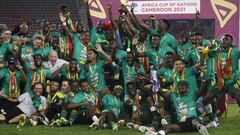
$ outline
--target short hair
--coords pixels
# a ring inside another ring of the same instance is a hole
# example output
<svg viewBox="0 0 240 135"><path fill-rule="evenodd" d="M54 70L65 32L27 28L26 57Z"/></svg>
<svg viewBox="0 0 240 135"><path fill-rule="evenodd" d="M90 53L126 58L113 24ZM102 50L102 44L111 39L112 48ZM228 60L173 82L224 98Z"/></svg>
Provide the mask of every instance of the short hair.
<svg viewBox="0 0 240 135"><path fill-rule="evenodd" d="M66 77L63 77L61 80L61 82L65 81L69 81L67 82L71 81Z"/></svg>
<svg viewBox="0 0 240 135"><path fill-rule="evenodd" d="M52 52L51 50L48 56L49 58L51 54L52 56L52 53L56 53L57 55L57 57L59 57L57 51L56 50L52 50Z"/></svg>
<svg viewBox="0 0 240 135"><path fill-rule="evenodd" d="M130 85L136 86L135 85L133 82L129 82L125 85L128 87Z"/></svg>
<svg viewBox="0 0 240 135"><path fill-rule="evenodd" d="M38 39L36 40L42 40L43 41L42 37L38 36L37 35L34 39L34 40Z"/></svg>
<svg viewBox="0 0 240 135"><path fill-rule="evenodd" d="M75 58L71 58L70 57L69 62L72 61L78 62L77 61L77 59Z"/></svg>
<svg viewBox="0 0 240 135"><path fill-rule="evenodd" d="M181 57L177 57L174 62L176 61L180 61L184 62L184 61Z"/></svg>
<svg viewBox="0 0 240 135"><path fill-rule="evenodd" d="M164 19L161 21L168 27L165 29L169 30L171 26L170 22L168 20Z"/></svg>
<svg viewBox="0 0 240 135"><path fill-rule="evenodd" d="M32 91L36 85L42 85L43 90L44 88L44 86L42 82L35 82L31 87Z"/></svg>
<svg viewBox="0 0 240 135"><path fill-rule="evenodd" d="M151 40L153 36L154 37L159 37L161 41L161 37L160 34L152 34L150 37Z"/></svg>
<svg viewBox="0 0 240 135"><path fill-rule="evenodd" d="M27 37L27 34L23 32L19 32L21 33L18 33L18 37L23 36L23 37Z"/></svg>
<svg viewBox="0 0 240 135"><path fill-rule="evenodd" d="M87 82L88 83L87 79L80 79L79 82L79 84Z"/></svg>
<svg viewBox="0 0 240 135"><path fill-rule="evenodd" d="M49 21L45 20L47 19L42 19L41 21L41 25L44 23L48 23L49 25Z"/></svg>
<svg viewBox="0 0 240 135"><path fill-rule="evenodd" d="M225 34L224 37L230 37L230 38L233 42L233 36L229 34Z"/></svg>
<svg viewBox="0 0 240 135"><path fill-rule="evenodd" d="M33 56L34 60L37 56L40 56L42 58L44 57L40 54L34 54Z"/></svg>
<svg viewBox="0 0 240 135"><path fill-rule="evenodd" d="M7 28L3 29L2 33L6 32L7 31L11 31L11 28L10 30L7 26Z"/></svg>
<svg viewBox="0 0 240 135"><path fill-rule="evenodd" d="M89 48L88 51L93 51L95 55L98 55L98 53L95 49L91 48Z"/></svg>
<svg viewBox="0 0 240 135"><path fill-rule="evenodd" d="M59 79L55 77L55 78L50 79L51 82L56 82L60 84L61 79L60 81Z"/></svg>
<svg viewBox="0 0 240 135"><path fill-rule="evenodd" d="M202 36L204 35L200 32L196 32L195 31L194 36Z"/></svg>
<svg viewBox="0 0 240 135"><path fill-rule="evenodd" d="M189 83L188 82L184 80L179 80L181 81L177 82L177 87L181 86L185 86L188 87L189 85Z"/></svg>
<svg viewBox="0 0 240 135"><path fill-rule="evenodd" d="M174 53L170 51L169 51L167 52L166 52L165 56L170 55L174 55Z"/></svg>

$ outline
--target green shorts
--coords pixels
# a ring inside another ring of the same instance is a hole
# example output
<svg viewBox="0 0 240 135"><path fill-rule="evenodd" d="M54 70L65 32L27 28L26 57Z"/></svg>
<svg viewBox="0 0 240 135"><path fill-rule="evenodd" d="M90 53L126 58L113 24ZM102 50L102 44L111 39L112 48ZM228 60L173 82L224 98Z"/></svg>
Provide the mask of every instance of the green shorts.
<svg viewBox="0 0 240 135"><path fill-rule="evenodd" d="M227 92L230 96L235 97L236 93L239 92L240 92L240 80L237 80L235 81L234 82L229 84L225 84L223 88L218 88L215 86L210 89L210 93L214 95L215 96L219 96L217 95L224 96Z"/></svg>

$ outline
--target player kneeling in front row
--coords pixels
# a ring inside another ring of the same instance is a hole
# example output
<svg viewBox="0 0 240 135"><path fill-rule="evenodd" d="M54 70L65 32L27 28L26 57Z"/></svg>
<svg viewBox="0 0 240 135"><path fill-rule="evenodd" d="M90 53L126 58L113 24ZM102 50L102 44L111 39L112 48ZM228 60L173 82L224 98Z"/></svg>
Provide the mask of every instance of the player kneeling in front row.
<svg viewBox="0 0 240 135"><path fill-rule="evenodd" d="M112 94L108 94L104 96L103 95L102 102L102 111L100 119L100 127L104 126L104 125L109 126L113 129L111 130L118 130L119 126L122 126L124 124L124 120L120 120L121 117L123 113L123 104L121 100L121 99L123 92L123 87L119 85L118 85L114 87L114 90Z"/></svg>
<svg viewBox="0 0 240 135"><path fill-rule="evenodd" d="M160 93L164 98L166 100L171 100L176 109L177 117L178 122L167 125L162 127L160 131L156 132L149 130L144 134L147 135L165 135L169 133L176 132L191 132L198 131L203 135L209 135L207 130L206 127L205 127L198 122L196 110L196 93L193 91L189 91L188 88L188 83L185 81L179 81L177 84L177 89L179 92L180 93L169 94L171 93L167 92L160 91Z"/></svg>
<svg viewBox="0 0 240 135"><path fill-rule="evenodd" d="M78 91L67 105L67 110L69 113L69 117L67 121L67 113L66 115L62 115L63 113L61 114L61 118L58 119L51 124L52 125L64 126L65 125L72 125L76 120L79 114L82 114L88 118L92 118L93 122L89 127L91 128L98 127L99 123L99 120L96 115L96 102L98 97L97 96L94 90L91 89L87 81L87 80L82 79L78 85L78 83L77 81L75 82L77 86L75 87L79 88L79 84L80 84L80 90L78 90Z"/></svg>

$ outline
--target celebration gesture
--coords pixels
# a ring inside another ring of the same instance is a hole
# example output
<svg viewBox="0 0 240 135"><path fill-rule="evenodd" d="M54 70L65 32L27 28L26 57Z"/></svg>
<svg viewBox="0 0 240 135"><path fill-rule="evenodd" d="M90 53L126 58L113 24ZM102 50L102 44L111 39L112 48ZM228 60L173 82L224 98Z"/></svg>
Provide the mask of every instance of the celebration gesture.
<svg viewBox="0 0 240 135"><path fill-rule="evenodd" d="M66 22L66 18L61 11L60 13L59 11L59 17L62 23Z"/></svg>
<svg viewBox="0 0 240 135"><path fill-rule="evenodd" d="M200 17L200 13L197 9L195 15L196 19L199 19Z"/></svg>
<svg viewBox="0 0 240 135"><path fill-rule="evenodd" d="M95 50L98 52L103 52L103 50L100 43L97 43L95 47Z"/></svg>
<svg viewBox="0 0 240 135"><path fill-rule="evenodd" d="M108 9L112 9L112 3L107 3L107 7Z"/></svg>

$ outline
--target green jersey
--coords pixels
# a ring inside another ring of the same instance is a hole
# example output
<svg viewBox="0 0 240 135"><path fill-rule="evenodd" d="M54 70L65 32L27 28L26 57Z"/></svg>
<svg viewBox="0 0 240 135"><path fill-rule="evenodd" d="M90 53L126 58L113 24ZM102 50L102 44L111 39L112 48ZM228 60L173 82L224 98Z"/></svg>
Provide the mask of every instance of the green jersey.
<svg viewBox="0 0 240 135"><path fill-rule="evenodd" d="M87 47L83 45L81 41L79 39L77 34L74 34L73 38L72 39L72 43L74 44L73 57L74 58L78 59L77 60L77 63L80 65L84 65L86 63L87 59Z"/></svg>
<svg viewBox="0 0 240 135"><path fill-rule="evenodd" d="M162 46L161 44L158 50L152 49L151 49L146 52L146 54L150 59L150 63L154 65L156 66L154 67L160 67L160 64L165 60L165 56L167 52L173 52L174 54L174 50L170 47L165 45Z"/></svg>
<svg viewBox="0 0 240 135"><path fill-rule="evenodd" d="M8 53L11 51L13 51L13 48L11 44L7 42L4 41L1 45L0 43L0 62L5 61Z"/></svg>
<svg viewBox="0 0 240 135"><path fill-rule="evenodd" d="M137 66L136 68L136 65L131 66L124 60L122 60L121 63L120 63L123 74L124 79L124 83L125 95L129 95L127 94L126 85L128 82L132 82L138 75L137 71L136 70ZM142 65L140 65L140 71L141 73L145 73L145 71Z"/></svg>
<svg viewBox="0 0 240 135"><path fill-rule="evenodd" d="M4 67L0 69L0 76L1 86L3 87L4 93L7 96L12 96L17 97L19 96L21 91L20 88L20 83L22 76L21 72L18 70L14 71L16 72L12 72L6 67Z"/></svg>
<svg viewBox="0 0 240 135"><path fill-rule="evenodd" d="M196 97L194 92L190 92L190 90L186 95L182 96L179 94L171 94L171 100L172 100L176 110L177 116L177 120L180 122L185 122L187 118L193 118L197 117L196 102Z"/></svg>
<svg viewBox="0 0 240 135"><path fill-rule="evenodd" d="M223 75L223 77L225 84L229 84L239 79L240 79L238 67L239 58L240 56L240 52L237 48L233 47L231 48L229 48L220 52L221 54L221 60L220 62L218 61L225 70L228 69L228 70L232 70L232 73L228 75ZM231 61L231 65L230 66L232 67L228 67L228 57L229 57ZM229 50L232 49L232 51Z"/></svg>
<svg viewBox="0 0 240 135"><path fill-rule="evenodd" d="M173 83L172 80L174 72L173 68L171 68L164 66L165 67L161 67L158 71L157 69L157 74L160 78L162 81L163 82Z"/></svg>
<svg viewBox="0 0 240 135"><path fill-rule="evenodd" d="M186 80L188 82L189 86L189 91L191 91L195 92L199 89L198 88L197 82L195 74L195 68L193 67L189 67L191 68L186 68L180 73L174 73L173 77L174 85L176 86L178 82L182 80Z"/></svg>
<svg viewBox="0 0 240 135"><path fill-rule="evenodd" d="M52 74L51 70L43 68L44 67L39 68L35 67L35 69L32 69L30 64L25 62L23 66L27 74L26 73L27 77L27 82L25 87L25 91L29 91L30 90L32 85L36 82L41 82L45 85L48 77L49 78L50 78Z"/></svg>
<svg viewBox="0 0 240 135"><path fill-rule="evenodd" d="M78 72L71 72L69 68L69 66L64 68L58 73L57 77L58 75L58 78L67 78L72 81L79 80L85 78L83 70L80 70L79 74Z"/></svg>
<svg viewBox="0 0 240 135"><path fill-rule="evenodd" d="M97 32L97 28L95 27L93 27L91 31L91 41L93 46L95 46L97 42L106 42L106 37L104 33L99 33Z"/></svg>
<svg viewBox="0 0 240 135"><path fill-rule="evenodd" d="M120 115L123 111L123 105L122 101L118 98L111 94L107 94L109 95L105 95L102 99L102 102L103 112L112 112L118 119Z"/></svg>
<svg viewBox="0 0 240 135"><path fill-rule="evenodd" d="M80 112L84 111L89 108L95 105L96 105L96 97L95 93L91 91L87 92L84 92L80 90L71 100L70 102L75 103L81 103L86 101L90 101L94 104L83 106L82 105L79 109Z"/></svg>
<svg viewBox="0 0 240 135"><path fill-rule="evenodd" d="M88 71L89 72L85 72L85 76L86 76L88 81L91 86L97 90L98 93L100 91L107 88L105 81L104 70L104 61L99 61L95 64L89 64Z"/></svg>
<svg viewBox="0 0 240 135"><path fill-rule="evenodd" d="M166 35L162 35L155 29L151 29L150 32L152 34L157 34L161 35L161 45L165 45L170 47L174 50L176 50L177 49L177 45L176 38L172 35L169 33L164 34Z"/></svg>

